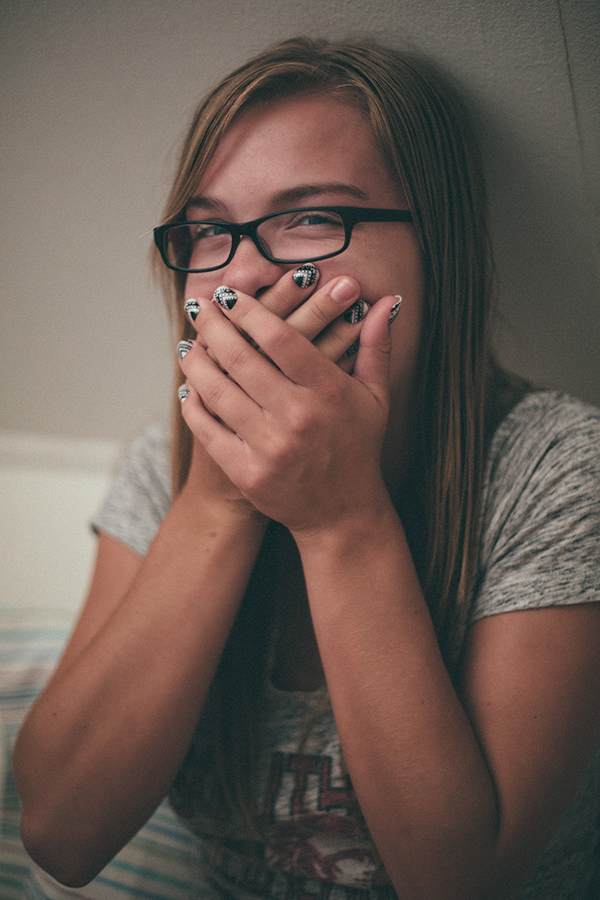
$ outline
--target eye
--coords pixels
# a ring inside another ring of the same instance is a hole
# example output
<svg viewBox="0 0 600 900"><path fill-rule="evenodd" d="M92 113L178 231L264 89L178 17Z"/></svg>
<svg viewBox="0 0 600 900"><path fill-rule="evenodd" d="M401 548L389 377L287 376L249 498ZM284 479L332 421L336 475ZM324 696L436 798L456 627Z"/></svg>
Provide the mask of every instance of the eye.
<svg viewBox="0 0 600 900"><path fill-rule="evenodd" d="M229 234L228 229L223 225L213 222L189 223L189 228L191 239L195 242L223 236Z"/></svg>
<svg viewBox="0 0 600 900"><path fill-rule="evenodd" d="M286 224L287 228L307 227L316 229L321 228L334 228L343 227L343 223L338 214L320 210L308 210L293 214Z"/></svg>

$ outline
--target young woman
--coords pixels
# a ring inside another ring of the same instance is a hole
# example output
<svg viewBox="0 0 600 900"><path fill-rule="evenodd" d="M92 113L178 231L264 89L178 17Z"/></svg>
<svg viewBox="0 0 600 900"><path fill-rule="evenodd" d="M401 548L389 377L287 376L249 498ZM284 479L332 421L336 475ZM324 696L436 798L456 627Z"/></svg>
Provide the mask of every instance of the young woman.
<svg viewBox="0 0 600 900"><path fill-rule="evenodd" d="M203 860L198 896L237 898L428 898L579 898L592 895L598 837L600 702L600 416L596 410L552 392L533 392L495 368L489 350L490 260L484 220L484 193L472 137L461 108L426 66L378 47L292 40L266 52L226 78L199 108L188 134L157 241L179 334L178 362L183 373L172 445L164 428L152 429L131 450L98 521L98 559L90 596L56 673L20 731L15 770L23 802L23 838L33 857L59 880L76 886L90 880L138 829L167 792L198 838Z"/></svg>

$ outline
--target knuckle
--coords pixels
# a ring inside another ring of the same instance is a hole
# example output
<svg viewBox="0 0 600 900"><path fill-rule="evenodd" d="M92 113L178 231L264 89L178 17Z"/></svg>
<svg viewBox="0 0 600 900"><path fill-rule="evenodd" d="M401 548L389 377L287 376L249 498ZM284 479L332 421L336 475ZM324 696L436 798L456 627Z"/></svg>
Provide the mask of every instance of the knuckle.
<svg viewBox="0 0 600 900"><path fill-rule="evenodd" d="M260 346L264 349L267 354L283 358L288 354L297 339L297 333L290 327L279 321L278 327L273 327L266 329L260 342Z"/></svg>
<svg viewBox="0 0 600 900"><path fill-rule="evenodd" d="M205 389L202 393L202 401L207 411L217 408L221 403L224 397L226 388L225 382L218 380L213 380L205 386Z"/></svg>
<svg viewBox="0 0 600 900"><path fill-rule="evenodd" d="M319 324L325 326L331 323L337 316L339 314L339 310L333 311L316 301L309 310L314 320Z"/></svg>
<svg viewBox="0 0 600 900"><path fill-rule="evenodd" d="M226 371L235 371L245 367L247 365L250 355L255 352L251 346L243 337L239 342L237 341L233 344L229 346L222 356L222 364Z"/></svg>
<svg viewBox="0 0 600 900"><path fill-rule="evenodd" d="M309 434L314 430L316 417L312 409L303 403L296 402L290 404L287 411L288 426L292 435L296 437L304 437Z"/></svg>

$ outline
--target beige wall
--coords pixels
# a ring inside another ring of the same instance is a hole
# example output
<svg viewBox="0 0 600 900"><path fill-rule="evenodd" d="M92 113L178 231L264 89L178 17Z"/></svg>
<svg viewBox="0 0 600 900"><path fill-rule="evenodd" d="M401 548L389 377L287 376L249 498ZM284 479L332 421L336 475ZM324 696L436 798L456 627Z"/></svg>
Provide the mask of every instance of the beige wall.
<svg viewBox="0 0 600 900"><path fill-rule="evenodd" d="M170 392L172 352L161 301L146 272L150 232L159 216L173 162L173 147L198 96L227 70L271 41L298 33L329 36L364 34L420 50L439 62L469 95L480 125L489 174L499 271L502 357L526 375L600 403L599 229L600 115L598 106L600 10L597 0L298 0L35 0L0 0L2 90L0 375L3 395L0 431L120 441L165 409Z"/></svg>

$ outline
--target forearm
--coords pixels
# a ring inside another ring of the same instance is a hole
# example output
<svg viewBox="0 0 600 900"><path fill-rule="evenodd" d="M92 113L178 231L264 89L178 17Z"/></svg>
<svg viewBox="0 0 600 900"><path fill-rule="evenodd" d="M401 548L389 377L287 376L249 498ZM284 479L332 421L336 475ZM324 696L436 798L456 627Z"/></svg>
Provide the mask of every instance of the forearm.
<svg viewBox="0 0 600 900"><path fill-rule="evenodd" d="M94 875L140 827L166 793L186 753L213 676L241 600L265 531L258 516L225 517L217 507L206 510L201 518L184 494L173 506L127 594L87 648L59 670L31 712L19 736L15 771L24 806L23 831L26 840L50 872L55 859L83 863L83 869L67 878L85 880ZM53 872L64 879L71 862Z"/></svg>
<svg viewBox="0 0 600 900"><path fill-rule="evenodd" d="M383 500L372 520L363 515L352 524L298 539L316 633L344 755L354 787L370 831L399 895L408 898L475 897L492 864L498 828L498 814L494 787L474 732L446 671L402 528L390 503Z"/></svg>

